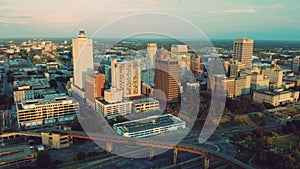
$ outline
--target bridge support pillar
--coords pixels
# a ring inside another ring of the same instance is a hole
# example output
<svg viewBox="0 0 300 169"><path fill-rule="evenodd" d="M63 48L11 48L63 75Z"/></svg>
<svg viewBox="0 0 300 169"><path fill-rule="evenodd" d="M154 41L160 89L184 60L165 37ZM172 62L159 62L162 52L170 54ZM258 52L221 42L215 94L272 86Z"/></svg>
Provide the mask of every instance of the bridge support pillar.
<svg viewBox="0 0 300 169"><path fill-rule="evenodd" d="M151 161L154 157L154 148L152 146L150 149L150 154L149 159L151 159Z"/></svg>
<svg viewBox="0 0 300 169"><path fill-rule="evenodd" d="M210 157L206 156L205 155L204 164L204 169L209 169L210 167Z"/></svg>
<svg viewBox="0 0 300 169"><path fill-rule="evenodd" d="M113 143L109 141L107 141L106 144L106 150L109 152L111 152L113 147Z"/></svg>
<svg viewBox="0 0 300 169"><path fill-rule="evenodd" d="M173 164L176 164L178 156L178 149L175 148L174 150L173 157Z"/></svg>

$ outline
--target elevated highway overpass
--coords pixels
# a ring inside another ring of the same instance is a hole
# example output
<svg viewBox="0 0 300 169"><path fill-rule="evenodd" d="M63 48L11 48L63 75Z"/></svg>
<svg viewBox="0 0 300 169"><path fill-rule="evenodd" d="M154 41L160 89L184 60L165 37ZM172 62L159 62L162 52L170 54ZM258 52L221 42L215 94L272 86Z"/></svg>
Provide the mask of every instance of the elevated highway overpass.
<svg viewBox="0 0 300 169"><path fill-rule="evenodd" d="M45 131L60 133L69 135L71 137L75 138L93 140L102 141L106 142L106 150L111 152L113 148L113 143L121 143L129 145L146 146L151 148L172 149L174 150L173 157L173 163L177 163L178 151L183 151L197 154L205 156L204 164L206 169L210 168L209 167L209 163L211 158L213 158L223 162L235 168L242 169L252 169L252 167L232 157L216 151L197 146L187 145L183 143L176 145L169 143L165 142L161 142L153 140L149 141L149 140L138 139L132 138L128 138L120 136L114 136L105 134L91 133L88 134L84 132L80 131L75 131L55 129L51 128L51 129ZM22 136L26 136L41 137L40 133L25 131L23 132L18 132L0 135L0 139L2 139L16 136L17 135ZM150 151L150 157L154 156L154 152Z"/></svg>

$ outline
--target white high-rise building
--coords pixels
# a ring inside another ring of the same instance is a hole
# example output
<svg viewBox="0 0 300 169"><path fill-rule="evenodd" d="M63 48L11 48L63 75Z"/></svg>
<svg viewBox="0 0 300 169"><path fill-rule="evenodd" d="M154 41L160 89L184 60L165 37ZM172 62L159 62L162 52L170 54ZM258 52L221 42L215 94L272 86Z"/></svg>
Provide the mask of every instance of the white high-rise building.
<svg viewBox="0 0 300 169"><path fill-rule="evenodd" d="M73 58L74 79L74 83L72 85L72 91L73 91L80 96L80 97L85 98L85 88L86 90L85 83L85 76L91 74L92 74L94 68L93 63L93 41L87 37L84 30L80 30L79 34L76 38L72 40Z"/></svg>
<svg viewBox="0 0 300 169"><path fill-rule="evenodd" d="M131 60L121 61L115 59L111 61L111 72L112 84L111 86L116 88L118 89L122 89L123 93L123 97L131 97L140 96L141 94L141 65L139 60Z"/></svg>
<svg viewBox="0 0 300 169"><path fill-rule="evenodd" d="M147 51L146 56L150 58L151 66L153 68L155 68L155 58L157 50L157 44L155 43L148 43L147 47Z"/></svg>

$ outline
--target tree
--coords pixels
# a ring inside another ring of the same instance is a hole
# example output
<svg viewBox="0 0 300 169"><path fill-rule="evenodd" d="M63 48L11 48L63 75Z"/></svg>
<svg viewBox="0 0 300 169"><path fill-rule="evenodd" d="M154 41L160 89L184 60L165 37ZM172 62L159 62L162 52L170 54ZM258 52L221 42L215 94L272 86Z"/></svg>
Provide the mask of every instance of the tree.
<svg viewBox="0 0 300 169"><path fill-rule="evenodd" d="M45 151L38 152L37 157L37 162L36 160L37 166L38 166L42 168L50 167L50 166L52 163L52 161L49 155L48 151L45 150Z"/></svg>

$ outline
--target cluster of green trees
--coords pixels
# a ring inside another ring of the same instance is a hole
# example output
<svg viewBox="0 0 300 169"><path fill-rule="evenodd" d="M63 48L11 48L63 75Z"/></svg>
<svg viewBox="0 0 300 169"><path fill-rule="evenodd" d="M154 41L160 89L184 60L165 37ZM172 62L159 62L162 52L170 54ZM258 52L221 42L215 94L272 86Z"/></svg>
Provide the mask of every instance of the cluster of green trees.
<svg viewBox="0 0 300 169"><path fill-rule="evenodd" d="M300 120L295 120L287 122L285 126L283 126L281 131L283 132L281 133L288 134L292 134L300 137Z"/></svg>
<svg viewBox="0 0 300 169"><path fill-rule="evenodd" d="M235 99L229 99L229 97L226 101L226 108L231 112L237 114L245 114L253 112L260 112L266 109L265 105L261 103L259 103L253 102L253 100L252 96L248 95L243 95L239 98Z"/></svg>
<svg viewBox="0 0 300 169"><path fill-rule="evenodd" d="M41 64L46 62L49 61L53 60L54 59L49 56L45 56L43 55L42 50L30 50L32 51L28 52L28 57L32 60L34 64ZM41 56L41 59L34 59L34 55L35 57L36 55Z"/></svg>
<svg viewBox="0 0 300 169"><path fill-rule="evenodd" d="M33 58L33 57L37 55L42 56L42 51L40 50L29 50L31 51L26 54L29 56L32 60Z"/></svg>
<svg viewBox="0 0 300 169"><path fill-rule="evenodd" d="M279 136L278 135L278 133L270 132L261 129L257 129L250 134L244 133L240 133L235 135L230 139L237 142L240 142L241 148L254 154L254 158L252 162L256 163L265 168L288 169L296 169L300 168L300 145L295 146L293 149L280 151L273 145L273 137ZM243 140L245 141L240 141Z"/></svg>
<svg viewBox="0 0 300 169"><path fill-rule="evenodd" d="M293 157L286 153L277 153L270 151L265 151L261 150L257 152L255 160L256 160L256 162L265 167L271 168L282 169L300 169L299 158L296 162L296 158Z"/></svg>

